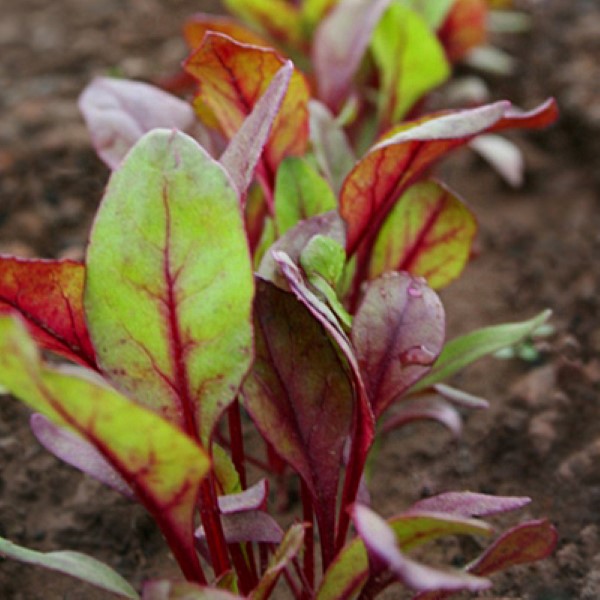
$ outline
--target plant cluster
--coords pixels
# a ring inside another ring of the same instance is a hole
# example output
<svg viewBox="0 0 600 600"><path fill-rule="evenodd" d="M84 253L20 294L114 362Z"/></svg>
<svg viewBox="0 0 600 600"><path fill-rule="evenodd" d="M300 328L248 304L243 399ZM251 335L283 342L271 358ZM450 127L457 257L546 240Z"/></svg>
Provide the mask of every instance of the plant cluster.
<svg viewBox="0 0 600 600"><path fill-rule="evenodd" d="M471 210L430 172L445 155L487 133L547 126L557 117L553 100L525 113L504 102L429 114L420 113L424 95L448 78L450 65L481 39L483 1L229 0L225 3L255 29L224 17L197 15L186 24L186 37L192 49L179 84L195 86L192 104L147 84L100 77L82 93L80 105L99 155L113 170L90 235L85 262L0 257L0 386L35 409L30 424L39 441L58 457L142 504L155 519L186 581L149 581L140 593L144 600L267 598L286 585L295 599L371 598L396 581L413 589L420 600L446 597L457 590L485 590L494 571L547 556L556 542L555 530L545 519L522 523L506 531L464 569L440 570L408 557L410 550L445 535L491 536L493 527L481 518L523 507L530 499L454 491L422 500L385 520L370 507L365 469L376 436L418 419L433 419L460 434L460 409L485 407L487 403L444 382L474 360L525 340L549 316L545 312L529 321L485 328L445 343L445 314L436 291L458 276L468 261L477 224ZM124 597L139 598L138 592L107 566L75 552L38 553L0 539L2 554L71 574ZM269 478L249 481L249 463L276 475L283 492L297 481L301 506L297 521L285 532L269 511ZM242 431L249 418L264 441L264 457L249 456ZM69 360L70 366L46 360L39 348ZM308 77L285 56L291 56L311 72Z"/></svg>

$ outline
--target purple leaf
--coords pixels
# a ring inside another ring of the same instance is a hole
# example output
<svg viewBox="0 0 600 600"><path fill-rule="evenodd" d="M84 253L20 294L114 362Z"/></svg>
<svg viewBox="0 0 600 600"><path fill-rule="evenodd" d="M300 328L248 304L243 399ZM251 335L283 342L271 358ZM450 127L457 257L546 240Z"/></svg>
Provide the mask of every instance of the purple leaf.
<svg viewBox="0 0 600 600"><path fill-rule="evenodd" d="M370 283L353 321L352 338L360 368L375 417L380 416L387 407L426 374L441 351L444 339L445 319L443 308L437 294L426 285L423 279L403 273L389 273Z"/></svg>
<svg viewBox="0 0 600 600"><path fill-rule="evenodd" d="M359 504L354 504L352 511L352 518L358 533L364 542L371 559L372 575L376 575L386 569L390 570L397 580L418 591L448 590L462 590L477 591L489 588L491 583L487 580L460 572L446 572L423 565L406 557L399 548L394 531L386 522L374 512L368 508Z"/></svg>
<svg viewBox="0 0 600 600"><path fill-rule="evenodd" d="M353 407L353 390L338 352L319 323L294 296L279 289L269 282L258 280L255 310L256 361L242 388L245 406L262 435L275 449L277 453L297 471L304 481L313 499L322 542L324 555L332 557L337 491L344 443L350 432Z"/></svg>
<svg viewBox="0 0 600 600"><path fill-rule="evenodd" d="M356 498L365 464L367 455L374 437L375 420L369 399L353 347L333 311L310 290L298 266L285 253L273 251L273 257L285 278L291 290L328 332L335 341L350 367L353 380L357 404L353 414L352 435L352 445L349 453L347 473L342 498L342 509L338 525L338 542L342 545L349 523L349 515L345 508L351 504Z"/></svg>
<svg viewBox="0 0 600 600"><path fill-rule="evenodd" d="M268 139L273 122L277 116L294 70L292 62L288 60L273 77L267 89L257 102L250 114L244 121L233 137L220 159L220 163L228 171L242 198L251 183L256 168Z"/></svg>
<svg viewBox="0 0 600 600"><path fill-rule="evenodd" d="M283 531L276 521L266 512L259 510L249 511L230 514L223 514L221 519L224 535L227 543L236 543L251 542L277 544L280 543L283 537ZM206 538L204 529L201 525L195 532L195 536L198 543L204 545Z"/></svg>
<svg viewBox="0 0 600 600"><path fill-rule="evenodd" d="M439 422L448 429L455 437L459 437L462 432L462 421L460 415L456 409L447 402L438 398L432 397L418 397L401 402L390 418L385 423L382 431L385 433L403 426L417 420L433 420Z"/></svg>
<svg viewBox="0 0 600 600"><path fill-rule="evenodd" d="M267 479L262 479L249 488L240 493L220 496L218 499L219 508L222 514L229 514L262 509L267 501L269 487Z"/></svg>
<svg viewBox="0 0 600 600"><path fill-rule="evenodd" d="M92 444L86 441L68 429L57 426L42 414L36 413L31 416L30 425L33 433L40 443L51 453L64 462L78 469L104 484L114 489L129 498L134 499L135 495L131 488Z"/></svg>
<svg viewBox="0 0 600 600"><path fill-rule="evenodd" d="M343 0L334 7L315 32L313 47L313 63L315 71L319 98L334 111L338 110L346 98L350 90L353 77L358 68L370 41L373 30L391 0Z"/></svg>
<svg viewBox="0 0 600 600"><path fill-rule="evenodd" d="M146 133L155 128L174 128L201 137L202 130L190 105L176 97L146 83L102 77L98 77L89 84L79 98L79 106L90 132L93 143L99 156L111 169L115 169L132 146Z"/></svg>
<svg viewBox="0 0 600 600"><path fill-rule="evenodd" d="M429 511L466 517L483 517L505 512L517 510L530 503L532 499L525 497L508 497L496 496L471 492L449 492L421 500L412 505L409 512L418 511Z"/></svg>

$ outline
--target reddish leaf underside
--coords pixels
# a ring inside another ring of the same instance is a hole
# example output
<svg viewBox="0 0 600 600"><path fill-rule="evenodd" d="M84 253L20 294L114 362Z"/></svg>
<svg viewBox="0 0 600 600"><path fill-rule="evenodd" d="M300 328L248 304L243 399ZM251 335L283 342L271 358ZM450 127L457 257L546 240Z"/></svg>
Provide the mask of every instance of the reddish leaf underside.
<svg viewBox="0 0 600 600"><path fill-rule="evenodd" d="M232 138L267 88L272 78L284 64L284 60L273 50L240 43L222 34L207 33L202 44L186 61L184 69L198 81L197 105L208 106L227 137ZM309 90L305 77L295 69L279 113L273 125L264 153L266 176L271 184L278 165L285 156L302 155L305 151L308 138L308 108Z"/></svg>
<svg viewBox="0 0 600 600"><path fill-rule="evenodd" d="M259 280L255 302L256 361L242 388L245 406L262 434L282 457L296 470L305 482L313 498L324 552L332 557L335 522L336 498L344 443L350 432L353 408L353 396L352 387L335 348L317 320L294 296L279 289L269 282Z"/></svg>
<svg viewBox="0 0 600 600"><path fill-rule="evenodd" d="M359 251L358 275L364 277L365 264L377 234L383 222L402 193L440 159L452 150L466 143L479 133L497 131L511 127L524 128L535 128L547 126L557 118L557 109L553 100L549 100L532 111L525 113L518 113L505 101L467 110L460 110L432 116L394 128L382 141L374 146L355 166L346 178L342 187L340 197L340 211L348 226L347 253L352 255Z"/></svg>
<svg viewBox="0 0 600 600"><path fill-rule="evenodd" d="M442 305L436 293L427 286L422 279L403 273L389 273L370 283L353 321L352 339L360 369L375 416L379 417L392 402L399 397L417 381L426 374L442 349L445 333L445 318Z"/></svg>
<svg viewBox="0 0 600 600"><path fill-rule="evenodd" d="M21 258L4 256L0 258L0 314L19 313L26 323L29 331L40 346L87 367L96 368L95 353L89 337L83 314L83 288L85 269L82 264L68 260L59 261Z"/></svg>
<svg viewBox="0 0 600 600"><path fill-rule="evenodd" d="M369 263L369 279L373 279L388 271L406 271L425 278L430 286L434 288L443 287L460 275L468 261L477 227L475 217L462 201L449 190L437 182L430 181L415 184L405 192L391 210L378 234Z"/></svg>

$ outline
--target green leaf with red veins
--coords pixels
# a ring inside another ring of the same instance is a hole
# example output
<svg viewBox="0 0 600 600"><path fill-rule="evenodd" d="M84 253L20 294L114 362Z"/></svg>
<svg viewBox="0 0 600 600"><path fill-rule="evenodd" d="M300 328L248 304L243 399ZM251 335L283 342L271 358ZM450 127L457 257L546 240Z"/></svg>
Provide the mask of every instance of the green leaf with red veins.
<svg viewBox="0 0 600 600"><path fill-rule="evenodd" d="M447 58L453 63L458 62L468 54L472 49L485 43L487 36L487 18L488 8L485 0L456 0L438 32L439 37L446 50Z"/></svg>
<svg viewBox="0 0 600 600"><path fill-rule="evenodd" d="M196 13L186 20L183 31L185 40L189 48L193 50L201 45L206 34L211 31L223 34L241 43L271 48L272 44L262 37L230 17L212 14L202 13Z"/></svg>
<svg viewBox="0 0 600 600"><path fill-rule="evenodd" d="M224 0L225 7L232 13L246 22L251 24L281 43L288 43L294 45L300 43L302 39L301 23L298 9L286 0Z"/></svg>
<svg viewBox="0 0 600 600"><path fill-rule="evenodd" d="M449 190L437 182L429 181L413 185L403 194L394 206L380 229L370 258L368 276L371 280L388 271L406 271L425 278L430 286L436 289L446 285L459 276L469 260L472 243L477 230L477 224L474 215L460 199Z"/></svg>
<svg viewBox="0 0 600 600"><path fill-rule="evenodd" d="M259 280L255 305L256 360L253 367L242 388L245 406L261 433L275 449L277 453L295 469L306 483L313 499L324 553L332 557L337 492L344 444L351 428L353 408L353 389L337 351L320 324L294 296L265 281Z"/></svg>
<svg viewBox="0 0 600 600"><path fill-rule="evenodd" d="M37 349L20 319L5 317L0 320L0 384L35 410L43 414L60 426L69 428L95 447L133 490L138 498L159 525L186 577L199 582L202 576L194 545L193 532L193 518L200 482L209 470L209 461L204 451L180 430L151 412L135 404L112 389L96 384L90 380L63 373L42 365Z"/></svg>
<svg viewBox="0 0 600 600"><path fill-rule="evenodd" d="M254 289L252 268L237 194L224 169L190 138L181 133L155 130L140 141L112 177L94 223L87 254L87 278L84 304L92 339L103 371L113 384L140 403L157 412L207 446L214 426L220 415L233 399L252 359L251 307Z"/></svg>
<svg viewBox="0 0 600 600"><path fill-rule="evenodd" d="M273 50L239 43L228 37L217 33L207 33L203 43L186 61L184 69L198 81L198 93L196 101L209 107L226 136L231 140L267 88L272 79L286 62ZM278 115L273 124L269 138L263 154L266 172L262 174L272 183L279 164L285 156L300 155L305 153L308 137L308 106L309 92L308 85L303 75L295 69Z"/></svg>
<svg viewBox="0 0 600 600"><path fill-rule="evenodd" d="M381 121L385 124L397 123L423 95L444 82L450 76L450 67L445 56L444 50L434 33L422 17L414 10L397 2L390 5L379 22L371 39L371 50L380 74L379 107Z"/></svg>
<svg viewBox="0 0 600 600"><path fill-rule="evenodd" d="M394 533L396 542L400 550L407 552L421 545L448 535L477 535L490 536L493 529L483 521L433 513L423 511L422 513L396 516L386 522ZM354 598L369 577L369 562L364 542L359 538L355 538L342 549L326 572L316 595L316 600L336 600Z"/></svg>
<svg viewBox="0 0 600 600"><path fill-rule="evenodd" d="M142 591L142 600L242 600L242 597L227 591L212 587L201 586L190 582L185 582L162 580L156 580L144 583Z"/></svg>
<svg viewBox="0 0 600 600"><path fill-rule="evenodd" d="M370 283L353 321L352 330L352 339L361 372L375 416L379 417L390 404L427 373L442 349L445 333L445 318L442 305L437 294L426 285L423 280L404 273L389 273Z"/></svg>
<svg viewBox="0 0 600 600"><path fill-rule="evenodd" d="M270 597L270 594L279 577L301 550L304 542L304 537L305 525L301 524L295 524L290 527L274 554L272 561L256 587L250 594L250 600L265 600Z"/></svg>
<svg viewBox="0 0 600 600"><path fill-rule="evenodd" d="M337 208L337 200L328 184L310 165L305 159L294 157L288 157L279 166L276 177L275 194L275 222L279 235L282 235L301 221Z"/></svg>
<svg viewBox="0 0 600 600"><path fill-rule="evenodd" d="M452 150L469 142L473 137L482 133L502 130L510 127L523 128L538 128L551 124L557 117L556 105L552 99L526 114L515 111L509 102L503 101L472 109L451 111L443 114L435 114L394 128L359 161L345 179L340 196L340 211L348 226L347 250L349 255L356 253L360 245L362 254L368 254L383 222L402 193L438 161Z"/></svg>
<svg viewBox="0 0 600 600"><path fill-rule="evenodd" d="M96 368L95 353L91 343L85 322L83 310L83 289L85 270L83 264L68 260L59 261L0 256L0 315L16 312L25 320L29 331L39 345L68 359L90 368Z"/></svg>
<svg viewBox="0 0 600 600"><path fill-rule="evenodd" d="M339 110L351 91L352 81L366 51L373 31L385 9L390 4L390 0L340 0L320 24L314 35L312 59L316 76L319 99L335 112Z"/></svg>

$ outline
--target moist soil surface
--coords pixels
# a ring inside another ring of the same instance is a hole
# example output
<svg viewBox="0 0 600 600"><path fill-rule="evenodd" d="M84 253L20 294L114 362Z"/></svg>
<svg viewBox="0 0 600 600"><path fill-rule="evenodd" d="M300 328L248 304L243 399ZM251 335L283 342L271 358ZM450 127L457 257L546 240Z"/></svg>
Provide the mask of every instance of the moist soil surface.
<svg viewBox="0 0 600 600"><path fill-rule="evenodd" d="M491 409L466 415L463 436L457 440L436 424L420 424L392 433L383 443L370 488L376 509L389 516L423 496L453 489L532 497L533 503L501 524L545 516L555 524L561 537L555 554L545 561L495 577L495 588L484 597L557 600L600 599L600 137L600 5L594 0L532 0L519 5L532 15L533 27L529 34L505 36L498 43L517 58L514 77L487 77L492 99L507 98L527 109L554 94L563 112L559 123L548 131L510 136L523 151L528 166L524 185L516 190L506 186L490 168L469 152L462 152L441 167L442 176L469 201L481 223L476 256L460 280L442 292L448 316L449 337L486 325L530 317L548 306L553 312L554 334L540 343L535 361L486 359L462 373L453 384L491 400ZM0 0L0 252L25 256L82 258L91 221L109 173L95 155L76 105L77 96L95 75L113 74L150 81L175 72L186 52L179 33L185 17L197 10L218 10L217 2L141 0L18 0ZM110 564L137 586L145 579L178 574L156 527L143 510L55 459L40 447L29 431L27 409L7 396L0 404L0 536L39 550L70 549L88 553ZM112 597L67 577L0 559L0 598L9 600L100 599ZM462 540L442 547L446 560L459 564L473 555L479 542Z"/></svg>

